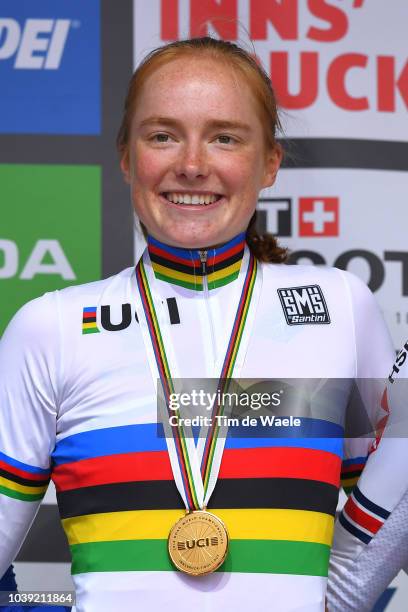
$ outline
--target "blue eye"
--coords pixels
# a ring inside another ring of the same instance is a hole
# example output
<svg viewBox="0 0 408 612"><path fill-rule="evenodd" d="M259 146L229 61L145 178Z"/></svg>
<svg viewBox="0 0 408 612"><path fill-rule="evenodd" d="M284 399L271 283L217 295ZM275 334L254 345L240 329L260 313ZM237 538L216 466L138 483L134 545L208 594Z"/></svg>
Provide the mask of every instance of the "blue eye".
<svg viewBox="0 0 408 612"><path fill-rule="evenodd" d="M167 134L163 133L158 133L153 136L153 140L154 140L159 143L164 143L168 142L169 137Z"/></svg>
<svg viewBox="0 0 408 612"><path fill-rule="evenodd" d="M234 140L231 136L225 135L221 135L216 138L220 141L221 144L231 144L235 141Z"/></svg>

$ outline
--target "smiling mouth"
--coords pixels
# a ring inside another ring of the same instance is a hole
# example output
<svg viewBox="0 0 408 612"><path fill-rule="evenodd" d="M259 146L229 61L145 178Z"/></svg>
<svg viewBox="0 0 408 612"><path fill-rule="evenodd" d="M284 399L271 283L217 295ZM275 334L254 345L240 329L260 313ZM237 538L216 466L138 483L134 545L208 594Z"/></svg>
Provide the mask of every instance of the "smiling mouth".
<svg viewBox="0 0 408 612"><path fill-rule="evenodd" d="M223 196L219 194L208 194L188 193L167 192L160 194L164 197L170 202L174 204L197 206L207 206L216 202L220 200Z"/></svg>

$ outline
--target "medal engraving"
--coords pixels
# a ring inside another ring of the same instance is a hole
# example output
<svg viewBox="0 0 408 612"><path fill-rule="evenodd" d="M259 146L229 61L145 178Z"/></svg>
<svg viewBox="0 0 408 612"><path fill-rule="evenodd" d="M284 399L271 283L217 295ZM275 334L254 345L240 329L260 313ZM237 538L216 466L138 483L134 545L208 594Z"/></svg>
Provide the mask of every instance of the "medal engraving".
<svg viewBox="0 0 408 612"><path fill-rule="evenodd" d="M210 512L204 511L194 511L188 513L174 525L170 532L168 540L168 549L171 560L178 569L190 575L196 576L208 574L219 568L224 561L228 550L228 534L226 528L221 520Z"/></svg>

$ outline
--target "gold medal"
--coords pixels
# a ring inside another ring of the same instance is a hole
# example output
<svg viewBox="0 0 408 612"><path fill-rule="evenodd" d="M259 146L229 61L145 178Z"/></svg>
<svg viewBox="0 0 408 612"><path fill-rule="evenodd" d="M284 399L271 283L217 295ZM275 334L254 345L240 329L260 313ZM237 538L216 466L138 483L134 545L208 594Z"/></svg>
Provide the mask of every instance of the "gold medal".
<svg viewBox="0 0 408 612"><path fill-rule="evenodd" d="M213 514L204 510L199 510L188 513L175 524L171 530L168 539L168 551L173 564L180 570L190 575L196 576L208 574L219 568L224 561L228 551L228 532L223 522Z"/></svg>

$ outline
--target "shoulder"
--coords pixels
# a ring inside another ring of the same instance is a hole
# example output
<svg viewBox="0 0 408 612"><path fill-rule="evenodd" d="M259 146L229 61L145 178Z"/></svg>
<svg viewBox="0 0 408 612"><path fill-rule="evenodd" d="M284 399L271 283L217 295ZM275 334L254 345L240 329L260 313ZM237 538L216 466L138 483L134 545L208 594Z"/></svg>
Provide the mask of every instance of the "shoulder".
<svg viewBox="0 0 408 612"><path fill-rule="evenodd" d="M264 278L287 279L296 281L314 282L321 279L334 279L338 282L340 278L338 269L331 267L322 265L300 264L291 265L289 264L276 264L262 263Z"/></svg>
<svg viewBox="0 0 408 612"><path fill-rule="evenodd" d="M280 299L301 301L310 300L325 301L330 310L339 314L355 326L366 328L366 323L377 322L382 318L378 304L372 292L362 280L353 274L333 267L308 265L263 264L264 295L270 296L277 292Z"/></svg>
<svg viewBox="0 0 408 612"><path fill-rule="evenodd" d="M134 273L134 267L129 267L115 275L101 280L83 284L71 286L56 292L57 299L63 304L82 302L88 300L95 300L99 301L105 297L112 297L128 289L129 283Z"/></svg>
<svg viewBox="0 0 408 612"><path fill-rule="evenodd" d="M280 264L268 264L262 263L263 277L266 283L279 284L284 288L318 285L339 293L350 294L357 296L372 296L371 292L362 280L350 272L345 271L332 267L320 265L306 265L298 264L294 265Z"/></svg>
<svg viewBox="0 0 408 612"><path fill-rule="evenodd" d="M63 289L47 293L28 302L19 309L10 322L1 340L4 345L9 339L17 340L21 338L27 342L44 343L54 338L58 329L65 326L66 321L61 321L70 311L95 306L105 299L111 299L113 295L120 295L127 292L134 269L133 266L109 278L84 284L71 286Z"/></svg>
<svg viewBox="0 0 408 612"><path fill-rule="evenodd" d="M28 302L21 307L12 318L5 331L2 338L2 343L6 342L11 334L14 338L21 337L28 340L33 336L40 336L44 335L54 319L56 308L56 292L48 292L43 295Z"/></svg>

